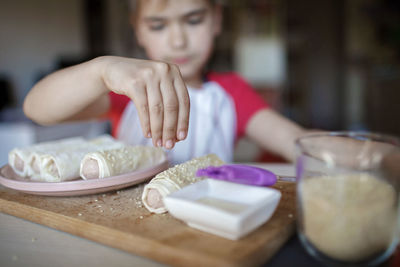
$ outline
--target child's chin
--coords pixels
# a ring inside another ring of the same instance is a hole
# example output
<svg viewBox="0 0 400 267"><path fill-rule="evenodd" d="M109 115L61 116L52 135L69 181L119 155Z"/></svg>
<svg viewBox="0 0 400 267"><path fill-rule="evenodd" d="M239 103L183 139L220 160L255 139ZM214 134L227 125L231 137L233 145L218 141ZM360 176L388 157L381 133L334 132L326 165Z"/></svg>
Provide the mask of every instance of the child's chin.
<svg viewBox="0 0 400 267"><path fill-rule="evenodd" d="M197 76L197 73L201 73L201 70L197 70L197 68L193 68L192 66L179 66L180 71L182 76L184 80L193 78L193 77Z"/></svg>

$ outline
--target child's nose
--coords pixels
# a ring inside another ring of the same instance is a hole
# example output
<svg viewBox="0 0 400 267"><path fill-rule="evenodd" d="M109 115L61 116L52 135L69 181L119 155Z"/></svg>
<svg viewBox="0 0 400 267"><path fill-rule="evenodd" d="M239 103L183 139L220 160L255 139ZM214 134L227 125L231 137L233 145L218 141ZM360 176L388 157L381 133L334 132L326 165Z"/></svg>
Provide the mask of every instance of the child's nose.
<svg viewBox="0 0 400 267"><path fill-rule="evenodd" d="M173 26L171 31L169 39L170 45L174 48L184 48L187 44L187 36L184 27L181 25L178 24Z"/></svg>

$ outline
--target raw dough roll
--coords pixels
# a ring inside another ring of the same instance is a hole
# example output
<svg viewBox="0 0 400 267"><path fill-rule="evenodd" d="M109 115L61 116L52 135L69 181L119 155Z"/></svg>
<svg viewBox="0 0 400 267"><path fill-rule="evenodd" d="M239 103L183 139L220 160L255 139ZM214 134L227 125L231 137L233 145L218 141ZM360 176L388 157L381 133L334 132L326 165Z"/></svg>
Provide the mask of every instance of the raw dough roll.
<svg viewBox="0 0 400 267"><path fill-rule="evenodd" d="M187 162L180 164L160 173L151 180L144 188L142 195L142 201L145 206L150 212L159 213L163 213L167 211L165 207L164 208L163 198L169 194L195 182L199 181L202 178L196 177L195 173L198 169L210 166L218 166L224 164L224 162L214 154L210 154L205 156L193 159Z"/></svg>
<svg viewBox="0 0 400 267"><path fill-rule="evenodd" d="M23 177L31 176L35 174L39 174L40 170L40 164L39 155L43 154L49 151L62 148L74 146L81 145L86 142L83 138L79 137L75 137L54 141L44 142L23 148L16 148L10 151L8 157L8 161L14 172Z"/></svg>
<svg viewBox="0 0 400 267"><path fill-rule="evenodd" d="M88 153L81 162L80 169L80 176L84 179L95 179L113 176L146 168L164 162L167 158L165 153L162 149L149 146L127 146L122 148Z"/></svg>
<svg viewBox="0 0 400 267"><path fill-rule="evenodd" d="M105 135L94 139L80 145L62 148L40 155L40 174L32 176L32 180L42 180L48 182L58 182L75 179L79 177L80 168L80 164L85 155L91 152L114 149L124 147L123 143L118 141L107 135Z"/></svg>
<svg viewBox="0 0 400 267"><path fill-rule="evenodd" d="M122 142L118 141L111 136L107 134L106 134L90 139L88 142L94 145L99 146L109 146L114 147L112 146L121 147L125 145Z"/></svg>

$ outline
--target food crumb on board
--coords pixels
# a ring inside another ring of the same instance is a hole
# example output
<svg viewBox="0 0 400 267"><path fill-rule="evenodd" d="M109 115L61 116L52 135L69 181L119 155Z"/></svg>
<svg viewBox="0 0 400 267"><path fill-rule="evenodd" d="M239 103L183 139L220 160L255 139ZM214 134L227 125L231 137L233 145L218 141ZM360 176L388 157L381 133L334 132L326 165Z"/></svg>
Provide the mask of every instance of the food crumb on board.
<svg viewBox="0 0 400 267"><path fill-rule="evenodd" d="M104 197L107 195L105 194L101 195Z"/></svg>
<svg viewBox="0 0 400 267"><path fill-rule="evenodd" d="M78 213L78 216L82 216L82 213Z"/></svg>
<svg viewBox="0 0 400 267"><path fill-rule="evenodd" d="M141 200L137 200L135 203L137 208L142 208L142 204Z"/></svg>
<svg viewBox="0 0 400 267"><path fill-rule="evenodd" d="M143 219L143 216L138 217L141 219Z"/></svg>
<svg viewBox="0 0 400 267"><path fill-rule="evenodd" d="M288 217L291 218L293 217L293 214L290 213L289 215L288 213Z"/></svg>
<svg viewBox="0 0 400 267"><path fill-rule="evenodd" d="M93 200L96 202L99 200L97 199Z"/></svg>

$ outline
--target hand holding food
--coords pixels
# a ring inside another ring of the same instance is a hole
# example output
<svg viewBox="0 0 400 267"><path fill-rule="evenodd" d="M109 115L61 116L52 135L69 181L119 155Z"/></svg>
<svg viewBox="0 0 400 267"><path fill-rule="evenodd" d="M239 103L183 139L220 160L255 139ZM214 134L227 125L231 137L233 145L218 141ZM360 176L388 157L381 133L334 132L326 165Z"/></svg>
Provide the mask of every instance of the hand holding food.
<svg viewBox="0 0 400 267"><path fill-rule="evenodd" d="M163 146L169 149L173 147L176 141L185 139L188 131L189 113L189 98L187 90L177 66L162 62L114 57L104 57L105 62L102 74L103 81L108 89L118 94L126 95L132 99L138 111L142 130L145 137L151 137L153 141L153 145L159 147Z"/></svg>

